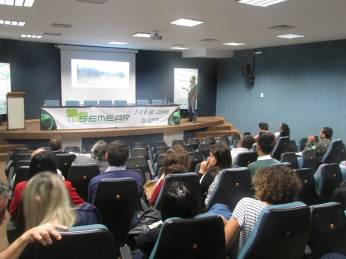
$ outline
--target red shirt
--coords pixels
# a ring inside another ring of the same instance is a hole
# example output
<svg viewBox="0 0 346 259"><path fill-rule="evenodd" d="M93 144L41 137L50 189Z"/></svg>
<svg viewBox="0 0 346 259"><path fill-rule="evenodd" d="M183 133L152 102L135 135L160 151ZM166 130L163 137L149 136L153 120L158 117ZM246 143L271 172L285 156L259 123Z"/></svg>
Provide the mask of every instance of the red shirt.
<svg viewBox="0 0 346 259"><path fill-rule="evenodd" d="M9 213L13 216L22 200L22 193L27 185L27 181L22 181L16 185L13 197L11 201L9 209ZM76 205L80 205L84 203L85 201L81 198L72 185L70 181L64 181L66 187L69 193L72 203Z"/></svg>
<svg viewBox="0 0 346 259"><path fill-rule="evenodd" d="M158 197L159 194L162 188L164 181L164 179L161 179L155 187L153 192L150 198L150 201L149 201L152 206L154 206Z"/></svg>

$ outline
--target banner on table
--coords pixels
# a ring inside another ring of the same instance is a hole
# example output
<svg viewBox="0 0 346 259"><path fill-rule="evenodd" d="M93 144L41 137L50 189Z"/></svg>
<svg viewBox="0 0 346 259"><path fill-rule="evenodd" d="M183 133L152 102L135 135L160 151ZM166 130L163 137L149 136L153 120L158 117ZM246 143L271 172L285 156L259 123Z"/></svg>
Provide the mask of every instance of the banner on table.
<svg viewBox="0 0 346 259"><path fill-rule="evenodd" d="M45 107L41 108L41 113L40 120L41 130L77 129L98 128L136 127L155 126L176 125L180 123L180 111L179 106L175 105L170 106L148 106L108 107L50 107L52 108Z"/></svg>

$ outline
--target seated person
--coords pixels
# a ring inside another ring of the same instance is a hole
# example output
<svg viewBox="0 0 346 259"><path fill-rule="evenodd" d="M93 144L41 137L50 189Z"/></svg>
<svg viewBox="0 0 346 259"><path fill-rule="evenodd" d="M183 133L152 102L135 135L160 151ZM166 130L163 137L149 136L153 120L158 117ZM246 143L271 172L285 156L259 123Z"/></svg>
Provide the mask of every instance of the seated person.
<svg viewBox="0 0 346 259"><path fill-rule="evenodd" d="M154 206L161 190L163 185L165 176L172 174L179 173L183 173L187 172L186 166L187 154L185 148L180 145L177 145L170 149L166 152L166 155L163 161L163 166L162 173L160 177L160 178L156 184L152 193L149 201L150 205Z"/></svg>
<svg viewBox="0 0 346 259"><path fill-rule="evenodd" d="M50 148L52 152L56 154L60 153L66 153L64 152L63 152L62 147L63 140L61 136L54 136L50 138L49 143Z"/></svg>
<svg viewBox="0 0 346 259"><path fill-rule="evenodd" d="M46 171L57 172L54 154L52 152L38 149L40 150L33 152L34 155L31 160L30 165L30 176L32 177L42 172ZM9 211L12 217L14 216L20 203L22 199L22 194L27 184L27 181L22 181L16 185L12 200L10 204ZM75 189L72 185L70 181L63 181L67 190L68 190L71 201L74 205L80 206L84 204L84 200L79 196Z"/></svg>
<svg viewBox="0 0 346 259"><path fill-rule="evenodd" d="M219 172L227 168L231 167L232 160L229 149L226 145L224 145L212 150L209 157L208 157L207 161L203 161L200 168L199 173L201 177L200 181L201 185L202 198L205 199L205 204L207 204L215 188L219 181L220 177Z"/></svg>
<svg viewBox="0 0 346 259"><path fill-rule="evenodd" d="M271 157L271 153L274 147L275 139L273 134L271 133L264 133L259 136L257 145L256 146L256 151L258 155L257 161L250 163L248 167L250 171L252 178L255 174L256 170L262 168L267 167L280 163L279 161Z"/></svg>
<svg viewBox="0 0 346 259"><path fill-rule="evenodd" d="M290 129L288 125L289 124L283 123L281 123L280 126L279 131L274 133L274 134L277 139L281 137L290 137Z"/></svg>
<svg viewBox="0 0 346 259"><path fill-rule="evenodd" d="M263 208L267 206L292 202L296 200L302 187L299 179L292 169L285 166L277 166L273 167L270 167L259 169L253 179L253 185L255 189L255 195L256 199L252 198L244 198L239 201L234 210L230 219L225 226L225 234L226 246L230 247L231 245L237 238L240 232L239 246L240 250L243 247L250 235Z"/></svg>
<svg viewBox="0 0 346 259"><path fill-rule="evenodd" d="M254 137L256 143L257 141L258 143L259 136L264 133L268 133L269 131L269 124L266 122L260 122L258 125L259 129L259 133Z"/></svg>
<svg viewBox="0 0 346 259"><path fill-rule="evenodd" d="M144 181L143 177L137 171L129 170L125 169L126 162L129 156L129 147L124 141L120 140L116 140L109 144L107 150L105 157L108 162L110 166L106 169L104 173L94 177L91 180L88 187L88 198L91 203L93 202L95 197L98 185L101 179L108 178L121 178L128 177L132 178L136 181L139 193L143 193L142 192Z"/></svg>
<svg viewBox="0 0 346 259"><path fill-rule="evenodd" d="M232 166L234 166L234 164L238 155L238 154L249 151L251 150L255 142L253 137L250 135L243 135L243 136L238 143L236 148L232 148L231 150L232 162Z"/></svg>
<svg viewBox="0 0 346 259"><path fill-rule="evenodd" d="M67 227L62 225L56 224L47 223L29 229L17 239L8 247L4 251L0 252L0 259L18 259L27 245L33 242L40 242L43 246L47 245L52 244L53 240L60 240L61 236L57 229L63 230L67 230ZM8 187L0 181L0 226L3 222L5 217L8 199Z"/></svg>
<svg viewBox="0 0 346 259"><path fill-rule="evenodd" d="M162 222L169 218L176 217L186 218L190 218L195 216L201 212L200 202L200 198L198 193L191 192L185 184L181 182L177 181L178 182L172 182L167 188L167 192L163 192L162 197L161 210ZM141 249L147 256L149 256L155 244L161 229L162 224L144 234L140 235L135 239L137 247Z"/></svg>
<svg viewBox="0 0 346 259"><path fill-rule="evenodd" d="M318 162L321 162L323 157L327 150L332 140L333 133L333 129L329 127L323 127L320 132L320 140L321 141L317 142L315 136L310 136L308 137L308 141L305 147L304 151L309 150L315 150L316 152L316 158Z"/></svg>

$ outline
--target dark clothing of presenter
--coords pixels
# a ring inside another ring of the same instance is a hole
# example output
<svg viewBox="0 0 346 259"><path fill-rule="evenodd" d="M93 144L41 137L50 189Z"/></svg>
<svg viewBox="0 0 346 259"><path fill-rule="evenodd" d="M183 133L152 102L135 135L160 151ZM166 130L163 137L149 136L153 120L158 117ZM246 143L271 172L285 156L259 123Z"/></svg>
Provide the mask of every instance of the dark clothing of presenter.
<svg viewBox="0 0 346 259"><path fill-rule="evenodd" d="M197 112L196 108L197 104L197 86L195 83L190 89L188 95L188 108L189 120L190 122L198 120L197 119Z"/></svg>

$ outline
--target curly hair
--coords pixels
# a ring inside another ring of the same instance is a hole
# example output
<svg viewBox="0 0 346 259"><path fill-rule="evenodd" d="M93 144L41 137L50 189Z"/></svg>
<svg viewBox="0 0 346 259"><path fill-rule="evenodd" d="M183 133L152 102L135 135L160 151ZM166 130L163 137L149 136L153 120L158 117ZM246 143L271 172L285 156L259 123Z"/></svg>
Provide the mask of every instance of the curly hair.
<svg viewBox="0 0 346 259"><path fill-rule="evenodd" d="M256 198L262 201L266 202L270 204L278 204L291 202L296 200L301 190L302 186L300 180L292 169L286 166L279 165L277 166L273 166L257 170L253 180L253 185L255 189Z"/></svg>

